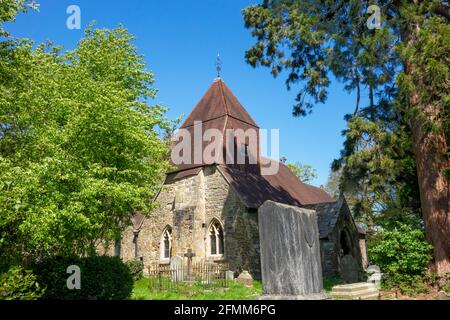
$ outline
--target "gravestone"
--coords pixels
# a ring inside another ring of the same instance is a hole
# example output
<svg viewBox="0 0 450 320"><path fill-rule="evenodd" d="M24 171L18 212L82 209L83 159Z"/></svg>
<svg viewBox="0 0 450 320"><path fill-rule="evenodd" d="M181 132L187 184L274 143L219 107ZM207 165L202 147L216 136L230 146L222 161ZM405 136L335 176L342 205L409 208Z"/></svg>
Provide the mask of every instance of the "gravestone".
<svg viewBox="0 0 450 320"><path fill-rule="evenodd" d="M341 258L340 265L340 274L343 280L347 283L354 283L358 282L359 278L359 267L358 263L354 257L350 255L346 255Z"/></svg>
<svg viewBox="0 0 450 320"><path fill-rule="evenodd" d="M242 284L248 287L252 287L253 285L253 278L248 271L245 270L241 272L237 278L237 282Z"/></svg>
<svg viewBox="0 0 450 320"><path fill-rule="evenodd" d="M172 272L172 277L174 281L183 281L183 258L180 256L176 255L176 256L171 257L170 262L170 269Z"/></svg>
<svg viewBox="0 0 450 320"><path fill-rule="evenodd" d="M225 272L225 277L227 281L227 282L235 280L234 279L234 272L230 270L229 270Z"/></svg>
<svg viewBox="0 0 450 320"><path fill-rule="evenodd" d="M298 296L300 300L310 295L316 295L321 293L323 289L319 236L317 221L317 216L315 211L282 204L267 200L259 209L258 215L261 257L261 268L264 293L271 296Z"/></svg>
<svg viewBox="0 0 450 320"><path fill-rule="evenodd" d="M375 284L378 288L380 288L383 275L380 269L377 265L369 265L367 269L368 278L367 281L368 282Z"/></svg>
<svg viewBox="0 0 450 320"><path fill-rule="evenodd" d="M193 281L194 279L193 275L192 274L192 259L196 254L191 250L193 249L188 249L184 256L187 257L187 274L185 278L187 278L188 281Z"/></svg>

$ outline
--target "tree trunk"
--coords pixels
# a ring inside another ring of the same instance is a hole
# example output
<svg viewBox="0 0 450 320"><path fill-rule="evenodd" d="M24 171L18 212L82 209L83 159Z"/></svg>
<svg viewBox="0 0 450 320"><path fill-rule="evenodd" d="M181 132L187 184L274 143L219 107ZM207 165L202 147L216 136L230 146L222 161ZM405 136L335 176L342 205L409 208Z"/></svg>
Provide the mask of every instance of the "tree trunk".
<svg viewBox="0 0 450 320"><path fill-rule="evenodd" d="M444 133L440 116L440 106L438 102L431 102L425 103L421 101L420 93L416 91L410 95L410 107L419 109L426 118L415 115L409 123L412 131L419 186L421 205L426 236L427 240L433 245L433 268L435 272L442 274L450 272L450 195L449 182L443 175L443 170L450 165L446 138ZM415 34L421 29L419 20L409 23L402 38L407 45L415 48L416 42ZM415 67L414 61L405 61L405 74L412 75ZM438 126L438 131L427 130L423 125L428 121ZM423 79L413 77L415 84L418 89L423 86ZM419 0L414 0L414 4L418 6Z"/></svg>
<svg viewBox="0 0 450 320"><path fill-rule="evenodd" d="M443 175L443 169L449 166L449 160L447 154L447 145L444 133L438 133L425 131L423 127L423 123L420 119L416 118L411 121L411 126L413 137L419 185L421 204L427 240L434 246L434 271L442 274L450 271L450 210L449 212L450 194L449 183ZM423 110L428 116L428 120L437 123L439 111L439 107L431 105Z"/></svg>

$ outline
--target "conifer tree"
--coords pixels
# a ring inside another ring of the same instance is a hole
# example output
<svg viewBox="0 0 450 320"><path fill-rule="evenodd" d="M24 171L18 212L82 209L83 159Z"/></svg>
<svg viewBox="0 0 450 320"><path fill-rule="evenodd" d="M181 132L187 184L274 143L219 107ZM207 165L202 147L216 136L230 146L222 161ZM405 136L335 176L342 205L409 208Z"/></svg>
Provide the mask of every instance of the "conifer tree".
<svg viewBox="0 0 450 320"><path fill-rule="evenodd" d="M348 135L344 155L348 172L356 172L359 166L353 167L349 158L370 131L372 135L367 142L368 152L366 160L376 162L373 167L387 171L382 175L393 176L388 172L400 163L382 157L375 146L389 145L404 134L397 134L400 127L406 123L409 142L402 139L404 146L411 142L417 173L423 219L427 238L434 248L434 264L437 272L441 273L450 272L450 193L448 175L450 165L449 150L449 122L450 98L449 91L450 13L448 1L428 0L423 1L389 0L369 1L359 0L339 1L264 0L261 4L248 7L243 12L246 26L258 42L246 52L246 60L251 65L268 67L275 77L284 71L287 75L286 83L289 90L296 85L300 87L293 110L294 116L303 116L310 112L315 104L324 103L327 98L327 91L332 76L343 83L348 91L356 92L355 111L349 118L349 129L346 134L361 132L359 139ZM380 11L380 25L375 28L368 21L374 13L374 8ZM368 104L362 105L362 91L368 92ZM368 170L366 179L375 174ZM376 204L368 203L372 210ZM378 187L383 184L379 182L374 185ZM376 188L367 192L376 192Z"/></svg>

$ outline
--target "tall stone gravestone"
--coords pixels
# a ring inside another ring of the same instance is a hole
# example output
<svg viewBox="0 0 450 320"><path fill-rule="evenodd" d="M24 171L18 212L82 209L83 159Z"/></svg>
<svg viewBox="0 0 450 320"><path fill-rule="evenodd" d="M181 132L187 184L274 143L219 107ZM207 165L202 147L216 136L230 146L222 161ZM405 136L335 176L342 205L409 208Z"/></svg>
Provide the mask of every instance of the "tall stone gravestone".
<svg viewBox="0 0 450 320"><path fill-rule="evenodd" d="M282 204L267 200L258 210L261 259L261 268L264 291L265 295L294 296L305 296L322 293L323 288L319 236L317 221L317 216L315 211Z"/></svg>

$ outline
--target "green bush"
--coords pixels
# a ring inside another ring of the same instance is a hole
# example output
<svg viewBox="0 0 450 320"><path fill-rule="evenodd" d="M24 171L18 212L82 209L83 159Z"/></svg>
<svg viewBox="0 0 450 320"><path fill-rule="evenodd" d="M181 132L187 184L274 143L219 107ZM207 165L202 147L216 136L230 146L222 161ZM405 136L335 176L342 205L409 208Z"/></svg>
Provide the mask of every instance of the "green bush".
<svg viewBox="0 0 450 320"><path fill-rule="evenodd" d="M44 260L36 264L33 269L40 283L46 286L46 291L43 299L59 299L66 300L79 299L83 300L92 299L108 300L115 299L126 299L130 297L133 286L133 279L129 269L118 257L96 256L83 258L73 257L58 257ZM76 265L80 268L81 276L81 289L67 289L67 280L70 275L66 271L70 265Z"/></svg>
<svg viewBox="0 0 450 320"><path fill-rule="evenodd" d="M331 292L333 287L337 285L344 284L345 282L344 280L337 276L333 276L335 277L324 277L323 280L323 287L325 292Z"/></svg>
<svg viewBox="0 0 450 320"><path fill-rule="evenodd" d="M12 266L8 271L0 275L0 300L35 300L41 297L45 291L39 284L36 279L36 276L29 270L25 270L20 266Z"/></svg>
<svg viewBox="0 0 450 320"><path fill-rule="evenodd" d="M128 267L133 278L133 280L137 281L143 277L143 273L144 265L143 261L142 261L138 259L134 259L126 262L126 264Z"/></svg>
<svg viewBox="0 0 450 320"><path fill-rule="evenodd" d="M370 261L380 267L385 276L383 280L383 286L387 288L397 288L404 293L409 294L414 294L426 291L426 287L423 280L427 266L431 258L431 252L432 246L427 243L423 231L404 224L401 224L392 230L382 230L376 240L369 243L368 253Z"/></svg>

